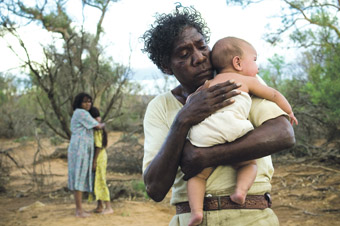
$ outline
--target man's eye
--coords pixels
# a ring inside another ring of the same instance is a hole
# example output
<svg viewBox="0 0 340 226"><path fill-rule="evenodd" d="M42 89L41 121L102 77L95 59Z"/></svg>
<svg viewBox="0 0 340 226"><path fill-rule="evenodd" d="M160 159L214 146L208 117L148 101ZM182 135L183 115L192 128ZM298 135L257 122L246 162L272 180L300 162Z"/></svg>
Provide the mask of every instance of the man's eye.
<svg viewBox="0 0 340 226"><path fill-rule="evenodd" d="M180 54L181 59L182 58L186 58L188 55L189 54L188 51L182 51Z"/></svg>
<svg viewBox="0 0 340 226"><path fill-rule="evenodd" d="M199 48L202 50L205 50L207 47L207 45L203 45Z"/></svg>

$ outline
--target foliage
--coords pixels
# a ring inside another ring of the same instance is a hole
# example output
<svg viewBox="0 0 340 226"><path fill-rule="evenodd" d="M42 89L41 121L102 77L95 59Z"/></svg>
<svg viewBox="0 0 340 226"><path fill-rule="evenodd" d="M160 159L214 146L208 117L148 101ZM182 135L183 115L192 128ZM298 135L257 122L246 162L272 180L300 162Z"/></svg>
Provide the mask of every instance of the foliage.
<svg viewBox="0 0 340 226"><path fill-rule="evenodd" d="M309 139L313 138L317 134L330 140L340 137L340 129L339 125L340 119L340 78L339 74L340 68L340 26L339 22L340 2L333 0L329 1L301 0L296 1L282 0L282 8L280 16L281 24L275 32L270 32L265 35L267 42L274 44L279 44L284 33L290 34L290 40L294 43L296 47L302 49L303 53L296 61L294 67L300 69L296 71L294 79L282 82L279 88L293 105L294 111L298 111L299 116L302 121L297 128L298 130L299 141L308 143ZM246 1L227 0L226 4L240 5L244 7L253 4L266 1L264 0L254 1L250 0ZM278 83L273 83L272 80L277 81L277 75L272 76L267 69L264 74L267 81L275 87ZM279 66L279 59L273 60ZM286 64L280 65L286 67Z"/></svg>
<svg viewBox="0 0 340 226"><path fill-rule="evenodd" d="M331 0L281 0L282 6L281 14L277 16L281 17L281 24L276 31L265 35L267 41L273 44L281 41L282 34L286 32L291 32L291 40L292 40L301 47L317 46L321 45L327 40L318 38L320 35L328 39L332 39L333 42L340 38L340 31L338 17L340 10L340 5L339 1ZM248 5L264 2L267 0L248 0L244 1L234 0L226 0L226 4L233 5L239 5L245 7L250 6Z"/></svg>
<svg viewBox="0 0 340 226"><path fill-rule="evenodd" d="M24 86L24 81L21 80L14 77L14 75L8 74L0 74L0 113L2 117L0 119L0 137L5 137L7 138L33 135L35 126L34 120L37 115L37 105L33 101L31 93L20 93L20 89Z"/></svg>
<svg viewBox="0 0 340 226"><path fill-rule="evenodd" d="M108 158L108 170L115 172L128 173L126 174L140 173L142 170L142 166L143 152L144 150L142 142L143 138L142 127L140 126L135 129L135 131L123 133L120 139L113 145L107 148Z"/></svg>
<svg viewBox="0 0 340 226"><path fill-rule="evenodd" d="M268 86L272 87L276 89L279 89L279 86L282 82L284 80L283 69L285 65L285 62L283 57L278 55L279 54L274 54L274 56L272 58L268 59L269 65L267 65L265 69L260 68L259 74L266 82Z"/></svg>
<svg viewBox="0 0 340 226"><path fill-rule="evenodd" d="M94 98L94 104L102 111L102 119L113 118L119 114L124 88L127 84L130 73L130 68L116 63L110 58L105 55L104 50L99 41L103 31L102 24L110 3L116 0L83 0L83 11L87 6L99 10L101 14L98 20L95 34L91 34L85 31L82 24L77 28L64 8L67 1L62 0L56 1L46 1L30 6L20 1L15 2L9 0L0 2L1 15L0 19L1 37L11 35L17 40L25 54L23 68L27 70L32 85L28 91L39 105L39 111L36 117L38 122L42 122L46 125L56 134L63 138L69 139L71 135L69 127L70 119L73 113L72 102L75 96L80 92L87 92ZM34 23L50 33L51 43L42 47L43 59L39 62L34 61L25 41L20 35L20 29L30 23Z"/></svg>
<svg viewBox="0 0 340 226"><path fill-rule="evenodd" d="M339 74L340 70L340 45L338 44L332 47L325 47L324 49L320 50L322 53L318 55L323 59L318 58L317 55L309 56L306 60L314 58L318 62L314 62L309 69L309 80L306 86L306 91L311 95L311 99L313 103L319 105L323 110L327 112L328 117L324 118L329 122L333 122L339 125L340 119L340 78Z"/></svg>
<svg viewBox="0 0 340 226"><path fill-rule="evenodd" d="M120 131L130 132L134 131L139 133L143 133L141 129L146 107L152 96L131 94L126 94L123 99L123 102L121 108L120 115L116 117L114 121L111 123L107 124L107 127L113 130Z"/></svg>
<svg viewBox="0 0 340 226"><path fill-rule="evenodd" d="M6 151L2 150L0 152L0 194L6 192L6 186L10 181L9 177L10 173L10 170L8 164L6 164L5 157L5 152Z"/></svg>
<svg viewBox="0 0 340 226"><path fill-rule="evenodd" d="M310 95L305 89L307 81L304 69L296 70L296 65L279 64L282 62L280 57L275 56L267 61L271 62L267 66L262 68L259 74L263 77L267 84L273 87L276 85L276 89L280 91L288 100L292 107L295 115L299 121L299 125L292 128L294 128L297 144L289 152L297 157L301 155L309 155L311 150L315 148L310 145L312 141L325 136L329 136L329 127L325 120L324 120L327 116L326 112L318 105L312 102ZM273 76L270 75L276 71L284 72L285 73ZM292 79L288 79L287 77L292 77ZM276 155L280 155L283 153L278 153Z"/></svg>
<svg viewBox="0 0 340 226"><path fill-rule="evenodd" d="M144 180L134 180L130 183L132 183L132 186L134 190L138 192L143 194L145 199L149 199L149 196L147 194L144 182L142 181Z"/></svg>

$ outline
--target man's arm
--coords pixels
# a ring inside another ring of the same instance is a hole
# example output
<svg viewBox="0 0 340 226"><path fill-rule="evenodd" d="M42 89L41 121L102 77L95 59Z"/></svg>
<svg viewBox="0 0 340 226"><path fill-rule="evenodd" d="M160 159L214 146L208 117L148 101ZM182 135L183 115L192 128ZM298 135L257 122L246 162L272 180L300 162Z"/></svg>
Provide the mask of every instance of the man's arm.
<svg viewBox="0 0 340 226"><path fill-rule="evenodd" d="M285 116L281 116L264 122L263 124L247 134L231 143L227 143L206 148L200 148L193 146L188 140L185 145L182 156L181 163L182 170L185 174L185 179L189 179L199 173L205 168L221 165L226 165L243 161L260 158L283 150L292 147L295 143L294 130Z"/></svg>
<svg viewBox="0 0 340 226"><path fill-rule="evenodd" d="M238 94L240 92L230 92L234 89L239 87L239 84L236 84L228 82L203 90L192 97L189 103L185 104L179 112L174 120L160 149L145 170L143 176L147 194L155 201L159 201L163 200L173 184L176 176L182 154L183 149L189 129L194 125L200 122L217 110L234 102L228 99ZM164 132L160 129L157 129L157 125L154 125L154 131L145 133L145 139L157 139L158 133ZM147 124L149 124L150 119L147 119ZM156 113L153 118L157 117Z"/></svg>

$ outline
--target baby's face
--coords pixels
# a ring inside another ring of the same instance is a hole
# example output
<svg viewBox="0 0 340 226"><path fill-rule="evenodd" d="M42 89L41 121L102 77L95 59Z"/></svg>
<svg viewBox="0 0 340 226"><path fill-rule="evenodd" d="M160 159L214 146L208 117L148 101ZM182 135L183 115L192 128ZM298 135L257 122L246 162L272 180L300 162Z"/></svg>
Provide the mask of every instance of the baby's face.
<svg viewBox="0 0 340 226"><path fill-rule="evenodd" d="M100 124L101 120L101 117L97 117L95 118Z"/></svg>
<svg viewBox="0 0 340 226"><path fill-rule="evenodd" d="M245 45L243 49L244 53L241 60L242 68L242 74L246 75L247 76L251 76L255 77L258 72L258 67L256 62L257 58L257 53L254 47L250 45Z"/></svg>

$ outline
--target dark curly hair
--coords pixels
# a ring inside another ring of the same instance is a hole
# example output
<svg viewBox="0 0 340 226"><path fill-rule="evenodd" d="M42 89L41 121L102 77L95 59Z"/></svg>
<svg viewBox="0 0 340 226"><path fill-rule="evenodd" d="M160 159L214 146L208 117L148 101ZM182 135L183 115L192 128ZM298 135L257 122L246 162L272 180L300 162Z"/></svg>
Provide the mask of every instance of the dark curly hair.
<svg viewBox="0 0 340 226"><path fill-rule="evenodd" d="M94 118L100 117L100 113L99 109L93 106L92 106L90 110L89 111L90 115ZM102 130L102 147L106 147L108 142L107 133L105 129L105 128L100 129Z"/></svg>
<svg viewBox="0 0 340 226"><path fill-rule="evenodd" d="M85 93L79 93L75 98L73 104L73 110L76 110L77 108L81 108L81 105L84 99L85 98L86 98L92 101L92 97L89 94Z"/></svg>
<svg viewBox="0 0 340 226"><path fill-rule="evenodd" d="M175 10L171 13L167 14L156 14L156 19L154 23L149 30L147 30L141 38L144 40L144 49L142 49L143 52L148 54L149 57L157 66L163 73L166 73L165 69L169 66L173 48L174 48L174 44L177 40L182 31L187 27L192 27L196 29L204 38L207 43L209 42L210 38L210 31L206 23L203 19L200 13L193 7L187 7L177 6Z"/></svg>

